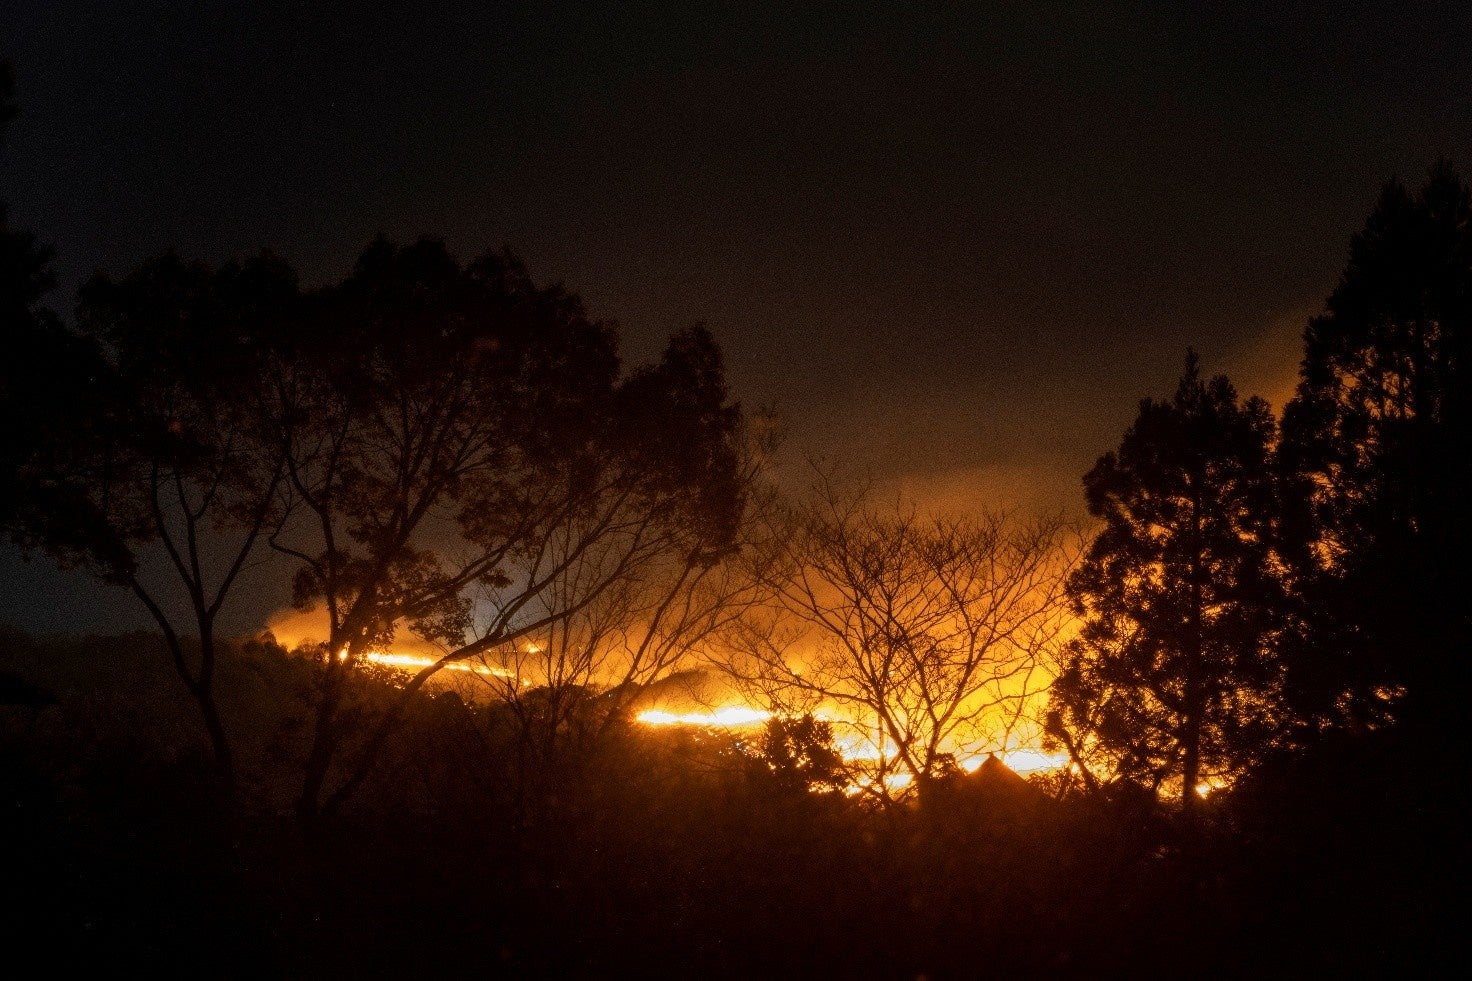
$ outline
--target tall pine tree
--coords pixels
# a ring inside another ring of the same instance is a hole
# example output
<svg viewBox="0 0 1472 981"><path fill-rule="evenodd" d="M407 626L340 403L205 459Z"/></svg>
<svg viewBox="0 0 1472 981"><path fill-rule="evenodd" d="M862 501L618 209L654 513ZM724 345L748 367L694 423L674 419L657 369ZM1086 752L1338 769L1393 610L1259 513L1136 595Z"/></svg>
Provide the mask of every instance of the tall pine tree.
<svg viewBox="0 0 1472 981"><path fill-rule="evenodd" d="M1271 463L1274 419L1266 403L1254 397L1242 404L1225 376L1204 383L1193 351L1173 398L1167 401L1145 400L1117 450L1104 455L1084 480L1089 511L1104 524L1068 584L1070 598L1084 625L1053 692L1049 723L1053 735L1093 772L1181 795L1186 814L1193 814L1198 784L1240 772L1276 735L1281 674L1273 645L1281 609L1272 545L1275 491Z"/></svg>
<svg viewBox="0 0 1472 981"><path fill-rule="evenodd" d="M1425 188L1415 195L1396 181L1386 186L1364 228L1352 241L1349 262L1323 313L1308 324L1298 394L1285 410L1281 456L1291 485L1288 538L1297 591L1311 627L1302 656L1295 658L1291 689L1304 711L1355 725L1386 713L1437 728L1436 740L1461 732L1469 686L1469 610L1459 572L1472 545L1465 502L1472 485L1472 435L1469 431L1469 388L1465 365L1472 310L1472 194L1448 167L1438 167Z"/></svg>

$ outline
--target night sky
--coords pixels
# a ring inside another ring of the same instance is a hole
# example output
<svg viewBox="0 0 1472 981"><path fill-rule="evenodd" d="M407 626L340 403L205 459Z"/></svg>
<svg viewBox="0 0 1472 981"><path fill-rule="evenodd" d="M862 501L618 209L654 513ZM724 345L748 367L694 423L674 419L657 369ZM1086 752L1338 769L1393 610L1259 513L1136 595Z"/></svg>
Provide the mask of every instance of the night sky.
<svg viewBox="0 0 1472 981"><path fill-rule="evenodd" d="M396 3L377 13L328 4L7 1L0 9L0 55L14 62L21 113L0 154L0 191L13 223L58 249L58 308L93 268L119 273L168 246L213 261L271 246L314 283L342 275L371 236L441 235L462 256L509 244L542 280L565 280L600 315L619 319L631 361L650 357L670 330L705 320L726 348L734 392L749 405L773 404L788 421L790 450L836 457L936 504L1006 503L1079 509L1079 476L1119 438L1141 396L1168 393L1192 344L1207 363L1280 406L1293 381L1300 328L1330 290L1381 183L1396 174L1416 183L1440 156L1466 164L1472 143L1472 9L1465 5L1247 2L882 4L863 14L853 4L617 3ZM128 598L5 559L0 619L39 629L95 629L140 621ZM241 607L234 626L257 625L279 596Z"/></svg>

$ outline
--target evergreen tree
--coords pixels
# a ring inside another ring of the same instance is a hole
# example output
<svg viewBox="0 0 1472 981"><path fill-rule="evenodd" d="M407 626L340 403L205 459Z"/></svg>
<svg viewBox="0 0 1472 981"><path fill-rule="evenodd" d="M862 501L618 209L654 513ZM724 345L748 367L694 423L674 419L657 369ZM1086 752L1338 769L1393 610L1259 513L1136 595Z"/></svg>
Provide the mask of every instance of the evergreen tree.
<svg viewBox="0 0 1472 981"><path fill-rule="evenodd" d="M1411 194L1397 181L1386 186L1363 230L1353 238L1349 263L1323 314L1308 324L1299 390L1284 412L1282 455L1294 510L1286 526L1298 591L1312 628L1303 655L1296 658L1291 690L1307 711L1341 721L1362 722L1392 710L1401 716L1456 724L1467 693L1468 605L1455 574L1470 546L1464 499L1472 480L1465 360L1472 301L1472 205L1467 187L1449 168L1440 167L1420 194Z"/></svg>
<svg viewBox="0 0 1472 981"><path fill-rule="evenodd" d="M1053 691L1049 729L1088 768L1159 789L1183 789L1183 808L1191 813L1200 782L1234 775L1273 739L1279 718L1280 671L1273 644L1281 609L1272 548L1274 485L1270 460L1275 425L1267 404L1255 397L1242 404L1225 376L1203 383L1194 351L1171 401L1145 400L1117 450L1104 455L1084 479L1089 512L1104 523L1068 584L1069 596L1084 625Z"/></svg>

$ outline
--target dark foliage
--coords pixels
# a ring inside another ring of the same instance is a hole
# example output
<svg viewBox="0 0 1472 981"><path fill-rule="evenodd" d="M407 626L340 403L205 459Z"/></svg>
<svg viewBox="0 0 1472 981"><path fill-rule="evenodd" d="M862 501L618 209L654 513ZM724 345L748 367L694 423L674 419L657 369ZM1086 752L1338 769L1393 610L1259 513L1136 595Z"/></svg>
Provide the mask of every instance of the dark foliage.
<svg viewBox="0 0 1472 981"><path fill-rule="evenodd" d="M1310 633L1293 665L1291 692L1306 709L1331 722L1371 725L1390 714L1412 724L1434 726L1442 739L1459 738L1469 687L1469 608L1459 573L1472 542L1465 510L1472 469L1467 350L1472 322L1472 203L1467 186L1446 166L1436 168L1424 189L1413 194L1397 181L1386 186L1364 228L1352 241L1349 262L1324 311L1307 326L1299 392L1284 413L1282 458L1289 485L1288 540Z"/></svg>
<svg viewBox="0 0 1472 981"><path fill-rule="evenodd" d="M1451 758L1411 765L1395 736L1348 737L1309 756L1280 756L1229 794L1207 799L1200 842L1210 873L1184 862L1172 821L1148 793L1054 795L994 762L940 779L915 807L882 811L844 794L798 791L773 775L763 744L708 730L625 728L602 745L598 763L559 783L529 824L511 793L516 748L498 707L443 693L421 701L357 802L305 838L290 813L291 787L268 774L307 747L290 678L307 681L304 662L272 647L232 648L221 664L231 690L276 734L241 742L244 795L232 802L213 793L208 751L160 658L156 636L41 643L6 634L0 667L31 676L59 694L47 708L2 708L5 841L22 842L4 880L11 943L43 952L54 971L128 967L168 975L392 976L469 971L496 976L608 977L637 975L925 977L1181 976L1230 977L1455 969L1450 919L1466 878L1449 805L1457 771ZM359 691L370 704L394 697L386 680ZM812 731L808 752L821 757L821 732Z"/></svg>
<svg viewBox="0 0 1472 981"><path fill-rule="evenodd" d="M0 198L0 339L7 353L0 369L0 470L7 478L0 482L0 527L21 546L53 542L57 557L71 563L91 561L115 574L131 568L131 558L121 537L113 533L91 500L88 482L68 465L67 454L74 438L84 432L106 439L115 429L107 408L116 393L105 361L96 346L64 329L57 315L42 302L55 286L51 250L38 244L30 233L10 227ZM16 111L11 95L13 76L8 62L0 63L0 138Z"/></svg>
<svg viewBox="0 0 1472 981"><path fill-rule="evenodd" d="M1107 453L1084 479L1089 510L1103 524L1067 587L1084 627L1053 690L1050 729L1072 751L1080 764L1157 790L1170 785L1189 810L1197 799L1194 788L1207 777L1234 779L1273 741L1281 724L1279 704L1281 667L1275 642L1285 606L1274 570L1275 486L1270 458L1275 423L1266 404L1255 398L1241 404L1226 377L1203 381L1193 352L1172 401L1145 400L1116 452Z"/></svg>
<svg viewBox="0 0 1472 981"><path fill-rule="evenodd" d="M294 316L278 321L277 360L266 372L284 459L283 496L294 517L273 530L269 543L295 565L295 600L300 609L325 612L312 743L299 804L304 819L342 804L366 778L390 731L422 686L445 666L491 653L565 622L622 583L635 581L663 562L708 566L732 551L746 496L738 443L740 408L728 400L719 348L699 327L676 334L658 364L622 373L615 326L589 317L578 297L559 286L538 286L514 256L494 252L462 265L437 241L423 239L404 247L380 239L368 247L347 280L307 295ZM350 760L345 758L338 706L369 653L389 645L401 631L441 646L445 654L405 683L402 695Z"/></svg>

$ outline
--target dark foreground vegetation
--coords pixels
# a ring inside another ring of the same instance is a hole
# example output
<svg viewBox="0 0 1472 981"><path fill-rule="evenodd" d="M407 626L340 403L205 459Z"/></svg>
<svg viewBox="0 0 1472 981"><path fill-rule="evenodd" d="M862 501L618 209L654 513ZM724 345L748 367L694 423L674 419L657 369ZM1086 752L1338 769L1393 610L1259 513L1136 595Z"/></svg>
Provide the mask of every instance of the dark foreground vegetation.
<svg viewBox="0 0 1472 981"><path fill-rule="evenodd" d="M653 365L626 367L615 327L502 251L462 264L438 241L372 243L342 281L308 288L273 254L215 267L166 253L117 280L99 273L81 291L71 320L50 308L50 253L0 218L0 304L7 356L0 368L0 526L14 545L132 594L157 630L123 637L56 640L0 633L0 832L6 953L47 970L194 976L860 976L864 977L1461 975L1468 959L1458 933L1467 879L1468 533L1472 199L1456 173L1439 166L1421 191L1387 185L1323 311L1308 324L1297 393L1281 412L1202 372L1193 353L1172 397L1142 401L1135 421L1083 480L1091 527L996 514L957 520L875 509L830 482L805 498L767 478L773 440L728 394L719 346L702 327L678 332ZM698 664L776 712L763 730L652 728L635 720L650 693ZM242 583L269 558L298 614L317 616L316 636L226 638L226 615L262 605ZM993 760L966 774L952 754L996 738L1031 721L1068 766L1027 781ZM878 764L845 755L815 707L835 706L886 745ZM380 661L408 644L437 653L400 672Z"/></svg>
<svg viewBox="0 0 1472 981"><path fill-rule="evenodd" d="M424 976L448 970L496 975L687 976L1416 976L1465 961L1455 942L1456 902L1465 885L1461 761L1396 730L1339 737L1306 754L1268 761L1241 787L1208 798L1197 838L1184 840L1173 808L1123 786L1095 796L1024 780L996 765L939 781L913 806L884 813L843 794L809 792L812 770L768 767L764 737L626 726L587 757L571 754L559 772L526 773L503 710L444 692L422 703L355 808L303 835L284 793L280 810L234 806L220 794L207 747L152 635L44 642L6 634L3 669L36 679L55 699L48 704L4 708L4 839L12 859L4 883L7 933L55 970L135 970L178 976ZM237 709L263 721L241 745L253 799L269 799L273 759L302 751L301 704L289 693L309 683L307 664L265 644L232 651L222 668ZM389 698L390 686L365 685L366 700Z"/></svg>

